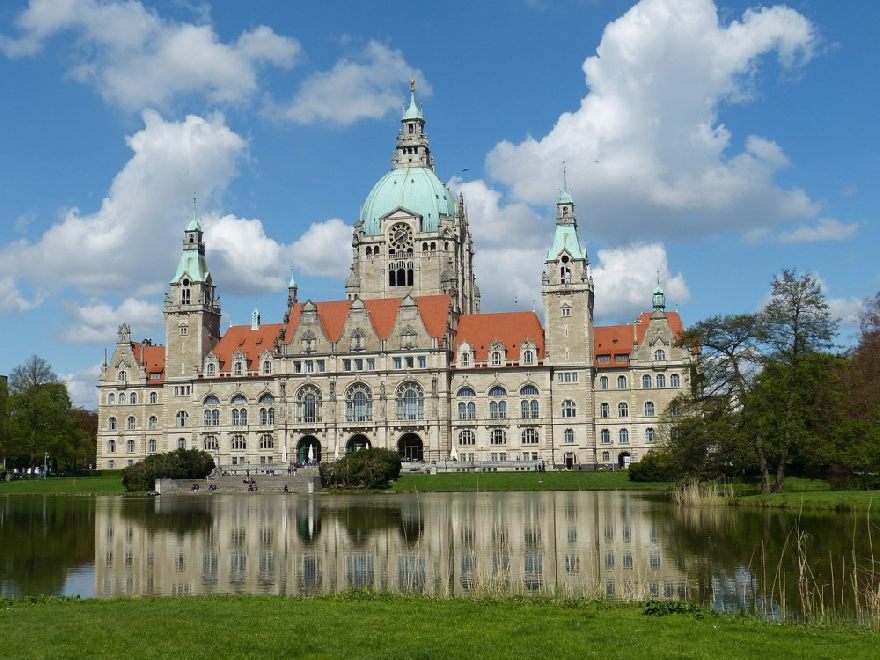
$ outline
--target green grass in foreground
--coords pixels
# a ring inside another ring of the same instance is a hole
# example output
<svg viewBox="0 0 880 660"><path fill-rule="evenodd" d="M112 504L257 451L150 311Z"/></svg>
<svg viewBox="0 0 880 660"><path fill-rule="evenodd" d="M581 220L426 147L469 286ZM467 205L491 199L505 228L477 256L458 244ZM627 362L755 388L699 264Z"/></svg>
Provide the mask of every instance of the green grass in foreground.
<svg viewBox="0 0 880 660"><path fill-rule="evenodd" d="M876 657L880 635L865 629L764 624L747 617L683 614L647 616L636 606L507 599L490 601L383 596L356 593L310 599L271 597L204 597L99 601L16 602L0 610L0 636L6 649L18 657L157 658L291 657L390 658L516 658L527 657L582 658L587 656L653 658L705 657L766 658L771 657L849 658Z"/></svg>
<svg viewBox="0 0 880 660"><path fill-rule="evenodd" d="M14 494L21 495L37 495L41 494L60 495L105 495L120 494L124 492L120 474L110 475L78 477L50 477L46 479L31 479L6 482L0 482L0 495Z"/></svg>
<svg viewBox="0 0 880 660"><path fill-rule="evenodd" d="M391 492L463 492L486 491L560 491L583 490L665 490L671 486L667 483L646 483L630 482L627 472L562 472L549 471L545 472L467 472L445 473L433 475L404 475L391 486Z"/></svg>
<svg viewBox="0 0 880 660"><path fill-rule="evenodd" d="M762 495L751 495L738 498L737 504L741 506L813 510L853 511L866 511L870 509L880 509L880 491L835 491L828 490L812 492L795 491Z"/></svg>

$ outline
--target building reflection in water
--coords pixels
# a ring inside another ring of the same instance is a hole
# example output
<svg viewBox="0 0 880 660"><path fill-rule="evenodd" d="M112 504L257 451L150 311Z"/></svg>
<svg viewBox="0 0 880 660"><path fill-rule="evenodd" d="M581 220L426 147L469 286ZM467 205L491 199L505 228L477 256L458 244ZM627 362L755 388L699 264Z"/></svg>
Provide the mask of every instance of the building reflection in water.
<svg viewBox="0 0 880 660"><path fill-rule="evenodd" d="M578 596L606 596L620 598L687 597L685 561L666 559L658 535L658 515L649 500L626 493L553 492L543 493L432 494L419 496L223 496L181 497L150 500L115 498L97 509L95 531L97 598L137 595L183 595L230 592L293 595L325 594L357 588L448 596L524 592Z"/></svg>

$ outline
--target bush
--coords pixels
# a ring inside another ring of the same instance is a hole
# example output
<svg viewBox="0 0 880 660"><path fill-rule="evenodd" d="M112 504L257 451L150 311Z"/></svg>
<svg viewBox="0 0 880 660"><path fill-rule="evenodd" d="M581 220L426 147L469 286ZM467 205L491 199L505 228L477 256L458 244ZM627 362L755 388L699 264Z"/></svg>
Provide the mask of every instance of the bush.
<svg viewBox="0 0 880 660"><path fill-rule="evenodd" d="M639 462L631 464L629 470L629 480L636 482L662 482L675 481L679 476L675 468L672 455L668 451L654 449L649 451Z"/></svg>
<svg viewBox="0 0 880 660"><path fill-rule="evenodd" d="M320 470L322 483L325 487L332 486L343 488L378 488L386 486L390 481L399 477L401 466L401 459L397 452L387 449L371 448L354 452L333 463L322 463Z"/></svg>
<svg viewBox="0 0 880 660"><path fill-rule="evenodd" d="M172 452L151 455L144 460L122 470L122 479L123 485L127 491L149 491L154 488L155 480L159 478L188 479L204 478L214 469L215 465L212 456L204 451L179 449Z"/></svg>

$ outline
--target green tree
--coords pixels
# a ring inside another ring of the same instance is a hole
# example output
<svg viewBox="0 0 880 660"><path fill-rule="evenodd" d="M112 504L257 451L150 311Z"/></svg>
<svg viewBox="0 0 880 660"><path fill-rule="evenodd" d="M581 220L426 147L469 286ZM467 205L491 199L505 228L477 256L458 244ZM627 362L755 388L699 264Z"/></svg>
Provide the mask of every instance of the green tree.
<svg viewBox="0 0 880 660"><path fill-rule="evenodd" d="M41 357L34 354L10 373L9 384L11 395L8 402L11 440L10 452L18 465L33 468L42 463L45 453L63 444L72 427L69 413L71 405L66 385L58 380L48 363Z"/></svg>
<svg viewBox="0 0 880 660"><path fill-rule="evenodd" d="M818 281L811 273L798 274L792 270L786 270L773 280L770 300L760 315L760 337L767 349L764 360L765 384L761 391L772 405L763 407L763 425L755 425L761 441L756 442L764 492L768 490L771 465L774 473L773 491L781 493L786 467L799 445L807 439L808 418L811 413L808 389L812 380L812 373L808 367L810 358L816 354L831 347L838 323L832 317ZM769 434L760 433L765 428Z"/></svg>
<svg viewBox="0 0 880 660"><path fill-rule="evenodd" d="M8 403L8 381L6 376L0 376L0 475L6 472L6 463L9 452L10 434L9 436Z"/></svg>

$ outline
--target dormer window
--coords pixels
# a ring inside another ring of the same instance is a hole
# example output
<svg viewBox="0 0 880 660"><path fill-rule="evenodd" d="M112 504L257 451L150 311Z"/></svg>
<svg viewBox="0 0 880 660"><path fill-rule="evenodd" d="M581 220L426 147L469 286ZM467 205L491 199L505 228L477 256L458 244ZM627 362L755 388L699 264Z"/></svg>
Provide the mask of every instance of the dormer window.
<svg viewBox="0 0 880 660"><path fill-rule="evenodd" d="M492 351L491 356L491 366L499 366L503 364L502 351Z"/></svg>
<svg viewBox="0 0 880 660"><path fill-rule="evenodd" d="M213 363L209 363L206 368L206 375L211 377L215 376L215 366Z"/></svg>
<svg viewBox="0 0 880 660"><path fill-rule="evenodd" d="M123 383L127 382L127 372L123 370L118 371L118 380Z"/></svg>
<svg viewBox="0 0 880 660"><path fill-rule="evenodd" d="M271 374L271 362L268 360L264 360L262 364L262 374L267 375Z"/></svg>
<svg viewBox="0 0 880 660"><path fill-rule="evenodd" d="M241 361L237 361L234 363L233 370L233 374L236 375L242 375L243 371L243 364Z"/></svg>

